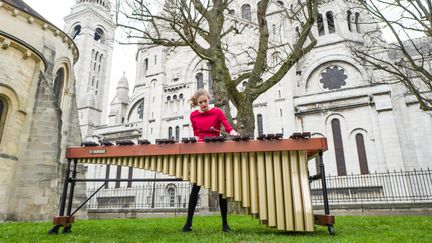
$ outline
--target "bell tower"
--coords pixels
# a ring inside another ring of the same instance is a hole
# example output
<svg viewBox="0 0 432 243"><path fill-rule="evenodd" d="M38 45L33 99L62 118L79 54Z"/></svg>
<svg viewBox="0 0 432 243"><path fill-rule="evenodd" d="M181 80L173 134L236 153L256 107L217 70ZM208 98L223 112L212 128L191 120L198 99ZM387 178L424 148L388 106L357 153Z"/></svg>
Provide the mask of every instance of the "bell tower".
<svg viewBox="0 0 432 243"><path fill-rule="evenodd" d="M111 4L109 0L76 0L75 5L71 8L71 13L64 18L65 22L65 32L71 36L79 49L79 59L74 68L77 88L77 101L81 133L83 139L92 134L94 127L98 125L105 124L107 120L110 79L113 48L113 44L115 35L115 24L111 10Z"/></svg>

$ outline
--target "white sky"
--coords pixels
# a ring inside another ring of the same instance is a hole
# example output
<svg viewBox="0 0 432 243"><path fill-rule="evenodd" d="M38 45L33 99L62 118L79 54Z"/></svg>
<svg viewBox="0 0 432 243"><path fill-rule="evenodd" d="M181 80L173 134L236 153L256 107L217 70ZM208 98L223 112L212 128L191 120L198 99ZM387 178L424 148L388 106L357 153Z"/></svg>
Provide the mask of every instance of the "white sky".
<svg viewBox="0 0 432 243"><path fill-rule="evenodd" d="M110 86L110 95L109 102L111 102L114 96L118 80L122 77L124 71L126 72L126 76L129 82L130 91L132 91L135 80L135 71L136 67L135 56L136 46L128 45L126 46L115 43L114 46ZM32 8L57 27L63 30L64 26L64 22L63 18L70 13L72 7L75 3L76 0L23 0Z"/></svg>

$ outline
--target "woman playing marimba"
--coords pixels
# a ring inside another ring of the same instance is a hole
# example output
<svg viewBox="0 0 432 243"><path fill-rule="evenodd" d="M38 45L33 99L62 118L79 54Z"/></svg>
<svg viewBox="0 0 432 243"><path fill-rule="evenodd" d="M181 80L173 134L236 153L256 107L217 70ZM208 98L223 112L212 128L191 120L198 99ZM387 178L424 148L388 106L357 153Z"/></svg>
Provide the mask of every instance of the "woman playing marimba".
<svg viewBox="0 0 432 243"><path fill-rule="evenodd" d="M210 94L207 90L199 89L194 94L189 101L192 107L199 107L190 114L190 118L194 134L202 143L203 138L205 137L220 136L220 128L222 124L226 131L232 136L238 135L236 131L231 126L227 120L222 110L218 108L209 106ZM188 212L187 220L183 228L183 232L188 232L192 230L192 221L198 198L198 194L201 187L194 183L190 194ZM219 202L222 219L222 230L226 232L231 231L227 221L227 199L222 198L222 194L219 194Z"/></svg>

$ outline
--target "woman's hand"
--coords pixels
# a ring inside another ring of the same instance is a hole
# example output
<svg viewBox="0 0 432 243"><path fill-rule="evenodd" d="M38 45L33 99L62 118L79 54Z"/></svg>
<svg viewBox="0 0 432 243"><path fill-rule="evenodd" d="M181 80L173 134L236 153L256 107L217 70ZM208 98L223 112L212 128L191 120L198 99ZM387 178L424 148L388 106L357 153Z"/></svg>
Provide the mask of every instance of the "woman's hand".
<svg viewBox="0 0 432 243"><path fill-rule="evenodd" d="M232 136L238 136L239 135L234 129L230 131L229 135Z"/></svg>

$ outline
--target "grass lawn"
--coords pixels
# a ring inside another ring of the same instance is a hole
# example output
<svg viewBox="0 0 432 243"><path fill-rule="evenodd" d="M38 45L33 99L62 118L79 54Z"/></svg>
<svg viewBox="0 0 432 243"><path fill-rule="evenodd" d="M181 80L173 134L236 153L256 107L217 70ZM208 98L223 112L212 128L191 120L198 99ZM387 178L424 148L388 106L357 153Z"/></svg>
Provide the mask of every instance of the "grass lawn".
<svg viewBox="0 0 432 243"><path fill-rule="evenodd" d="M47 231L53 226L51 222L0 223L0 242L126 242L245 242L358 242L432 242L432 217L426 216L342 216L336 217L336 236L329 236L327 227L317 226L316 231L311 233L283 233L259 224L258 220L246 215L229 215L230 226L234 230L228 234L221 231L220 216L196 216L194 220L193 231L186 233L180 232L186 217L168 218L124 219L110 220L79 220L73 224L72 233L68 234L48 235Z"/></svg>

